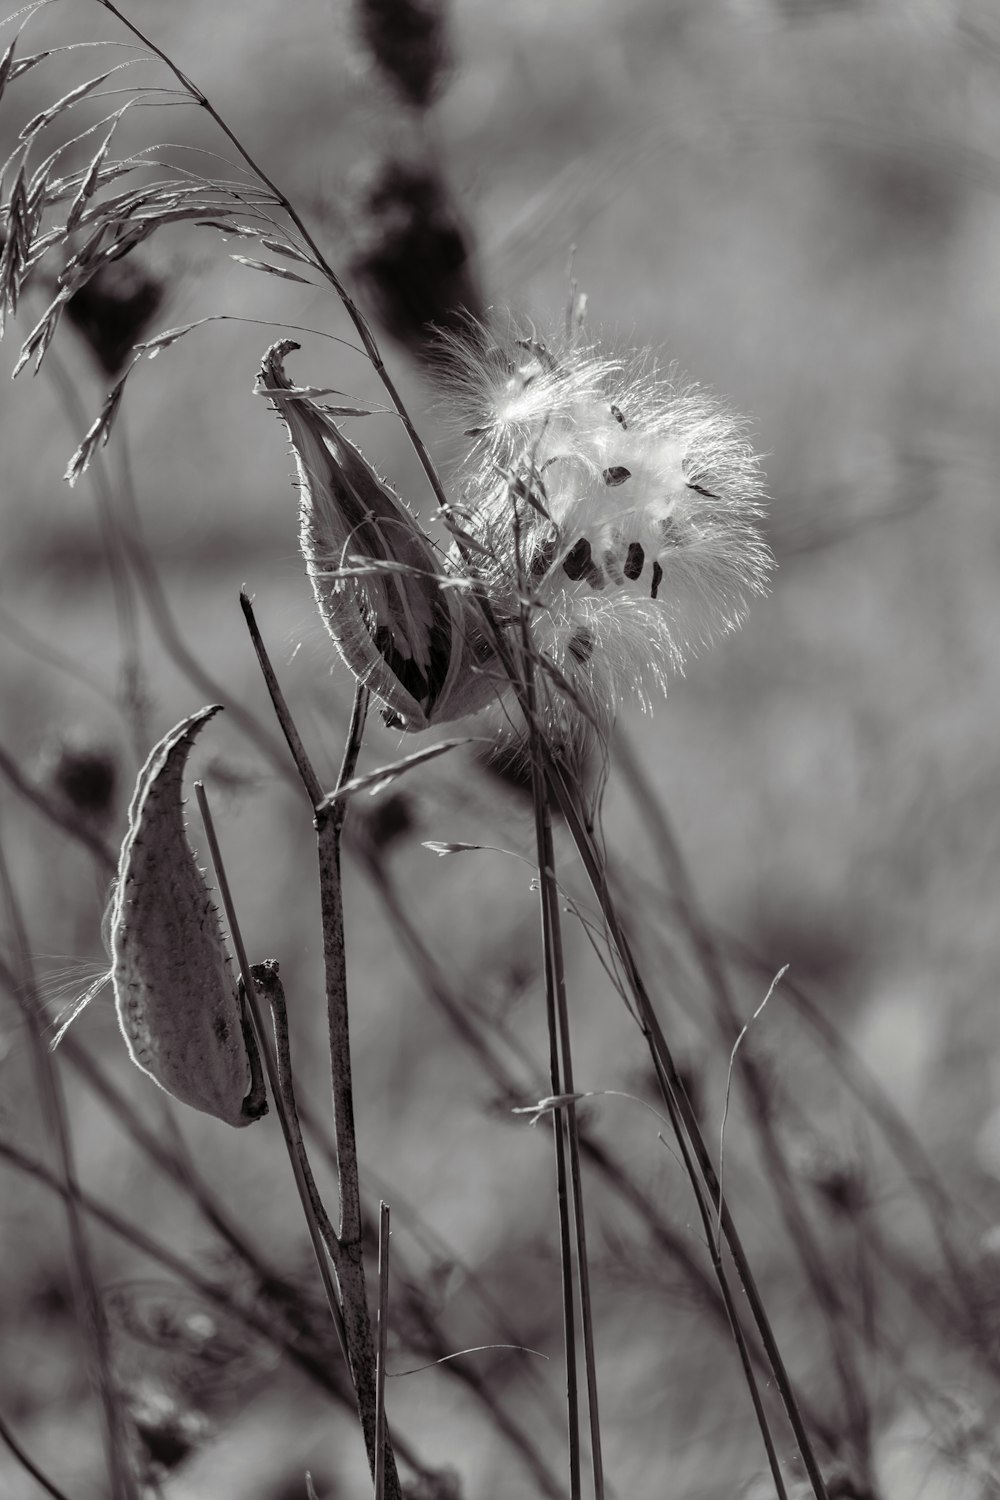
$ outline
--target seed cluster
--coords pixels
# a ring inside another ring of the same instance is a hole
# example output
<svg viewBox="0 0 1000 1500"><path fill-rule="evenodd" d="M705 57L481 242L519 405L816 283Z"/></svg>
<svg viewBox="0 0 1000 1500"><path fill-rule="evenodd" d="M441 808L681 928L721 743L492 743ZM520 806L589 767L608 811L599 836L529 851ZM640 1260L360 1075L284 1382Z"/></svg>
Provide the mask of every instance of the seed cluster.
<svg viewBox="0 0 1000 1500"><path fill-rule="evenodd" d="M644 694L651 677L660 688L689 652L741 623L750 596L764 591L772 559L759 529L763 494L758 464L735 419L701 391L659 374L646 359L616 360L575 344L555 351L532 338L494 349L484 361L467 361L464 395L473 399L475 447L465 475L468 530L484 548L492 593L514 603L527 599L534 643L597 709L612 711L628 687Z"/></svg>

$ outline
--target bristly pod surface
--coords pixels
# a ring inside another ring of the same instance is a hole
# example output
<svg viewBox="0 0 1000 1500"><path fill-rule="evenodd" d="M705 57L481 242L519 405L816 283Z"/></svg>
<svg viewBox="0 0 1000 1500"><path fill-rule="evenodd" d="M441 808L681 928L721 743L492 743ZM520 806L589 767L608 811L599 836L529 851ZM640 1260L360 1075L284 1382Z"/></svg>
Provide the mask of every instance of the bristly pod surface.
<svg viewBox="0 0 1000 1500"><path fill-rule="evenodd" d="M132 1059L166 1091L179 1100L236 1127L248 1124L268 1111L260 1060L226 955L218 915L186 835L182 797L184 768L196 733L219 709L210 705L180 723L156 745L139 774L131 806L110 913L111 974L119 1022Z"/></svg>
<svg viewBox="0 0 1000 1500"><path fill-rule="evenodd" d="M494 681L484 669L493 660L480 615L457 576L402 502L307 389L293 387L284 370L284 356L300 346L286 339L272 346L263 359L257 391L269 398L288 430L298 470L300 493L300 543L319 613L344 662L385 706L385 718L394 727L413 731L461 717L484 706L496 696Z"/></svg>

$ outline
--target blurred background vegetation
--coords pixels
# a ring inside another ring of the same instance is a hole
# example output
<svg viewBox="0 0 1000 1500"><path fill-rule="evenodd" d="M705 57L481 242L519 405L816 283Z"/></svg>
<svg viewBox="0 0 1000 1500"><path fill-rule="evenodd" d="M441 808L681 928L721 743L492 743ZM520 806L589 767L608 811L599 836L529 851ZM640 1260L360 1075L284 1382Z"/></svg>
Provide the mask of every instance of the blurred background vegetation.
<svg viewBox="0 0 1000 1500"><path fill-rule="evenodd" d="M742 631L693 664L652 717L626 714L621 730L654 782L748 1018L782 964L790 974L743 1044L767 1085L782 1148L845 1308L824 1312L803 1275L738 1085L728 1112L726 1174L788 1362L827 1431L831 1495L935 1500L1000 1494L993 1440L1000 1327L1000 1041L998 1010L1000 842L1000 425L1000 23L993 5L941 0L455 0L447 12L449 75L428 109L377 71L347 0L132 2L129 13L190 73L319 234L369 310L389 323L385 357L444 472L462 449L454 416L427 366L395 339L409 325L385 278L439 276L430 290L558 328L575 277L595 336L613 346L651 345L748 414L769 475L775 588ZM545 1091L537 913L525 863L489 850L439 861L421 840L467 840L534 857L525 791L470 753L438 760L356 811L345 883L362 1172L395 1212L392 1369L407 1369L471 1345L524 1343L550 1359L496 1349L390 1382L390 1418L428 1470L454 1470L455 1493L509 1500L563 1484L558 1279L548 1134L508 1111ZM156 579L139 577L135 632L116 590L96 484L63 485L62 470L108 387L88 340L64 324L52 365L5 386L0 412L0 743L25 780L116 846L138 763L169 726L210 699L166 646ZM225 321L204 327L135 372L104 469L115 493L130 471L145 544L181 641L209 675L277 739L236 599L246 582L310 753L332 781L353 689L314 615L296 544L296 505L284 432L252 386L272 329ZM609 1478L622 1497L755 1495L764 1463L735 1356L697 1272L708 1265L680 1168L637 1103L606 1096L588 1106L592 1138L621 1168L589 1179ZM293 1500L311 1469L320 1500L365 1493L363 1450L350 1415L309 1368L105 1227L92 1234L149 1470L170 1500ZM240 1302L278 1317L272 1272L293 1304L284 1340L334 1371L321 1333L287 1330L318 1298L275 1121L238 1135L202 1115L180 1114L127 1062L109 997L99 997L71 1033L162 1143L197 1168L244 1249L226 1243L95 1092L71 1054L60 1053L83 1187ZM0 1133L23 1157L2 1162L0 1412L73 1500L103 1496L102 1459L58 1198L24 1159L52 1163L21 1013L7 994L0 1012ZM198 745L254 957L281 960L298 1063L318 1115L325 1110L319 931L309 813L282 766L228 713ZM612 766L603 826L643 955L711 1140L717 1142L728 1068L688 927L663 881L663 847ZM51 1021L101 967L106 880L83 849L7 781L0 793L0 833ZM163 292L152 331L218 312L349 334L332 298L237 267L204 229L161 236L141 261ZM570 925L570 977L580 1087L654 1098L638 1038L579 927ZM376 415L352 435L425 519L433 507L398 424ZM371 370L342 344L306 337L294 377L378 401ZM4 99L0 142L81 76L72 57L29 73ZM99 7L74 3L39 17L32 46L117 34ZM132 118L135 145L161 139L223 149L191 108ZM836 1069L837 1047L801 1017L789 985L861 1060L878 1087L862 1101ZM508 1072L489 1076L447 1022L441 996L478 1017ZM846 1337L864 1421L847 1416L827 1342L830 1322ZM405 225L438 226L427 250L396 263L386 248ZM34 1500L39 1486L0 1448L0 1494ZM933 1226L930 1163L948 1194L949 1265ZM396 757L400 738L374 722L362 770ZM891 1151L884 1118L911 1128L930 1160ZM30 319L4 345L8 370Z"/></svg>

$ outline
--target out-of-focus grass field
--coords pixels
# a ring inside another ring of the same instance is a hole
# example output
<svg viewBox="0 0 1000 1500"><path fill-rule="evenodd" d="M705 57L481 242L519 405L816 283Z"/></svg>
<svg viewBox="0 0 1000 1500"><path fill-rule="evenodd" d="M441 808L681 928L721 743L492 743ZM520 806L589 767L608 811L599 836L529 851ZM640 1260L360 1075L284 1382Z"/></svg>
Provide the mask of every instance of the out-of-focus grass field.
<svg viewBox="0 0 1000 1500"><path fill-rule="evenodd" d="M478 243L488 300L550 327L562 323L570 248L594 333L614 345L652 345L749 415L768 471L777 576L744 630L692 664L651 718L631 712L622 723L671 815L709 920L796 980L857 1050L930 1151L956 1198L953 1227L981 1284L984 1329L1000 1303L1000 1200L1000 746L1000 276L1000 21L988 4L652 0L459 0L452 9L456 74L432 121L433 140ZM395 1241L434 1292L450 1348L519 1341L548 1355L545 1399L509 1351L467 1355L561 1477L558 1274L549 1132L509 1113L430 1003L358 861L347 860L345 890L362 1168L397 1211ZM325 780L338 764L352 687L315 618L296 546L296 507L284 430L251 387L272 329L223 322L200 330L135 373L106 464L119 473L125 441L147 539L186 642L230 694L269 724L267 703L236 600L246 582L294 711ZM118 709L121 647L91 486L60 481L78 435L47 372L5 386L0 411L0 743L38 778L66 736L108 743L121 759L116 842L140 753L203 701L142 623L143 745ZM733 1350L620 1201L590 1184L607 1467L619 1497L755 1496L764 1461ZM415 148L413 124L357 61L342 3L131 3L130 14L187 69L339 256L349 240L356 176L378 151ZM406 785L415 827L390 855L401 899L458 996L500 1019L545 1066L537 913L526 864L498 851L437 860L420 839L469 840L534 857L528 804L460 752L416 772ZM73 1500L103 1496L99 1427L73 1314L63 1214L40 1183L2 1169L0 1410ZM225 715L202 738L194 760L211 790L252 956L282 961L298 1061L316 1106L325 1104L319 933L309 810ZM870 1385L874 1466L883 1500L967 1500L1000 1492L977 1473L996 1411L967 1341L920 1318L890 1274L876 1267L878 1335L858 1356ZM233 1337L239 1347L200 1402L210 1436L163 1484L169 1500L292 1500L312 1469L321 1499L366 1493L361 1442L345 1415L266 1349ZM865 1221L937 1276L934 1245L912 1184L779 993L745 1042L769 1073L803 1197L851 1294L865 1279L852 1231L814 1206L806 1181L824 1142L867 1174ZM612 768L604 825L663 1014L701 1096L709 1139L717 1143L728 1066L642 820ZM85 855L4 787L0 829L53 1015L104 963L99 927L106 894ZM820 1321L785 1241L735 1085L727 1124L726 1177L793 1373L834 1423L838 1398ZM222 1204L274 1265L310 1284L306 1242L274 1118L240 1134L188 1111L176 1124ZM65 1066L75 1146L84 1187L208 1270L233 1275L204 1225ZM538 1490L469 1393L435 1369L390 1382L390 1418L429 1464L457 1469L465 1496L515 1500ZM237 268L207 230L186 230L151 252L171 291L158 328L220 311L347 332L333 299ZM578 1084L653 1099L642 1045L577 926L567 919ZM95 1228L101 1277L112 1290L124 1366L153 1405L179 1382L179 1349L136 1336L170 1294L166 1274ZM700 1234L680 1168L637 1103L603 1097L589 1117L697 1254ZM0 1035L0 1131L49 1160L23 1024L5 1000ZM162 1132L166 1099L127 1062L109 997L98 998L74 1032ZM315 338L289 362L295 378L376 398L370 370L343 346ZM458 451L448 409L389 340L384 351L426 438L444 464ZM400 429L376 416L353 434L417 509L432 509ZM0 142L69 82L58 61L14 86L0 111ZM98 8L74 3L40 18L34 41L115 34ZM221 147L194 110L138 115L143 138ZM68 327L55 350L89 416L104 392ZM0 1448L3 1500L32 1500L41 1492ZM411 749L374 720L363 769ZM442 1235L445 1249L414 1252L407 1203ZM737 987L747 1017L767 992L764 969ZM505 1312L502 1334L476 1297L470 1267ZM394 1368L423 1364L397 1328ZM3 346L7 370L29 325L29 310Z"/></svg>

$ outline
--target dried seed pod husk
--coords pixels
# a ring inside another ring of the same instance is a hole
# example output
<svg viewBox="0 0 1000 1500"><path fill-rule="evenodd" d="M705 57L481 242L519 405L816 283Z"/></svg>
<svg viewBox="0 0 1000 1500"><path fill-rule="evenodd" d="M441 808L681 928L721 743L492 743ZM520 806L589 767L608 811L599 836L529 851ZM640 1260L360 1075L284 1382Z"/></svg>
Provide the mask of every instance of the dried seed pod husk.
<svg viewBox="0 0 1000 1500"><path fill-rule="evenodd" d="M257 390L269 398L288 430L297 464L300 490L300 544L320 615L344 662L384 705L388 721L412 732L474 712L496 697L494 685L483 669L494 661L481 615L464 589L446 586L459 580L445 576L446 562L405 505L307 390L293 387L284 370L284 356L300 346L285 339L273 345L263 358Z"/></svg>
<svg viewBox="0 0 1000 1500"><path fill-rule="evenodd" d="M259 1054L228 963L216 909L186 836L182 797L184 768L196 733L219 710L216 704L185 719L157 744L140 772L129 812L129 827L121 851L117 884L110 911L111 973L119 1022L133 1061L176 1099L234 1126L247 1125L267 1111Z"/></svg>

